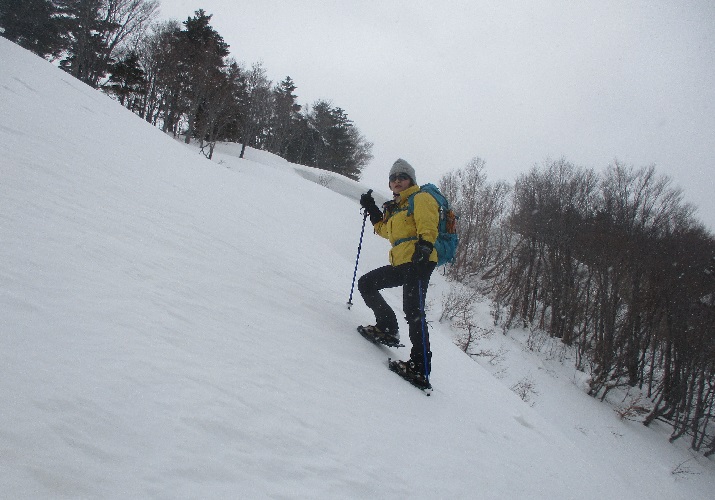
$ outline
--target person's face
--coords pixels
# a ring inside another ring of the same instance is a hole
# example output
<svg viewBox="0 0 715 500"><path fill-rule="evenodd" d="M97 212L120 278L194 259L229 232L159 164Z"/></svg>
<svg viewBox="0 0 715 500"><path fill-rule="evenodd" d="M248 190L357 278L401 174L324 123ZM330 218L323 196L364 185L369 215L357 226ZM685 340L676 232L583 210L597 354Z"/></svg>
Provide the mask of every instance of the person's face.
<svg viewBox="0 0 715 500"><path fill-rule="evenodd" d="M401 173L389 177L389 182L390 188L394 194L398 194L411 186L411 179L408 175Z"/></svg>

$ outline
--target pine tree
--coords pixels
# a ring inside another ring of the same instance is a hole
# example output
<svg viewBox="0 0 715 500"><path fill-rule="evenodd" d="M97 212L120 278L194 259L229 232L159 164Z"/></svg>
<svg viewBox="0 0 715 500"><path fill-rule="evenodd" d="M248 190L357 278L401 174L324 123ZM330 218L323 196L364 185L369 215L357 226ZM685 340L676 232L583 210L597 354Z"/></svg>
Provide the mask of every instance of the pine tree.
<svg viewBox="0 0 715 500"><path fill-rule="evenodd" d="M107 51L107 46L101 35L106 28L100 17L100 10L102 6L102 0L55 0L69 40L68 45L68 54L60 63L60 67L76 78L90 85L95 86L100 77L106 73L107 66L102 64L101 54Z"/></svg>
<svg viewBox="0 0 715 500"><path fill-rule="evenodd" d="M133 36L140 36L156 13L159 5L157 0L54 0L67 38L67 56L60 62L60 66L66 71L82 81L96 88L107 73L113 63L113 58Z"/></svg>
<svg viewBox="0 0 715 500"><path fill-rule="evenodd" d="M185 29L175 35L178 51L178 64L179 84L184 86L185 94L188 99L188 107L186 111L188 126L185 142L189 143L196 133L196 121L200 108L204 106L215 82L221 78L220 74L225 69L226 65L224 58L229 55L229 46L222 37L210 24L212 16L201 9L184 22Z"/></svg>
<svg viewBox="0 0 715 500"><path fill-rule="evenodd" d="M62 25L53 2L49 0L0 0L0 34L10 40L42 57L57 57L65 47L65 42L62 36Z"/></svg>
<svg viewBox="0 0 715 500"><path fill-rule="evenodd" d="M139 57L137 53L133 51L127 54L127 55L111 66L108 83L104 85L104 89L109 93L114 94L122 105L134 111L138 100L146 91L146 81L144 72L139 63Z"/></svg>
<svg viewBox="0 0 715 500"><path fill-rule="evenodd" d="M319 168L335 172L353 179L358 179L362 169L372 157L371 152L372 144L365 141L346 114L344 110L338 107L334 109L327 101L317 101L307 116L309 128L309 138L312 142L314 156L312 165Z"/></svg>
<svg viewBox="0 0 715 500"><path fill-rule="evenodd" d="M302 107L297 103L297 97L294 93L297 88L292 79L288 76L273 89L273 96L274 106L269 126L270 131L270 135L267 147L269 151L279 155L285 157L291 141L296 131L297 123L300 118L300 112Z"/></svg>

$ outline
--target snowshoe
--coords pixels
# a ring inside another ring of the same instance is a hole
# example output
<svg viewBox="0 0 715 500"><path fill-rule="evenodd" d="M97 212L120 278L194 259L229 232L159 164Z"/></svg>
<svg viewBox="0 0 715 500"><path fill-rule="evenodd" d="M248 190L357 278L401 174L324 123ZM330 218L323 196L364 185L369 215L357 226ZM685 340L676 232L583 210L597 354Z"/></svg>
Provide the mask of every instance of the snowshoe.
<svg viewBox="0 0 715 500"><path fill-rule="evenodd" d="M411 360L405 361L394 361L388 358L388 366L390 370L396 373L404 379L416 387L424 391L429 395L432 389L432 387L422 368Z"/></svg>
<svg viewBox="0 0 715 500"><path fill-rule="evenodd" d="M368 340L374 343L397 348L405 346L399 342L399 336L395 332L394 334L388 331L384 331L375 326L358 326L357 331Z"/></svg>

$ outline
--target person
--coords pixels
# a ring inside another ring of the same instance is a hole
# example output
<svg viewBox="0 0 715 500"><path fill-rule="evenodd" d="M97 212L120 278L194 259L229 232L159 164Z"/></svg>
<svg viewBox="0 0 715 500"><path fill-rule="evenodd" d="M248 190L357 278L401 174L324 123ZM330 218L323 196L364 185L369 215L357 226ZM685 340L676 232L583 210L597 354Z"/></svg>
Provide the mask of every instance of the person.
<svg viewBox="0 0 715 500"><path fill-rule="evenodd" d="M432 353L430 349L428 327L424 317L424 305L429 281L437 263L437 252L432 248L438 235L439 207L435 199L427 193L420 192L414 168L404 159L397 159L389 170L389 186L394 198L383 205L383 212L378 208L370 192L363 194L360 200L361 205L367 212L376 234L389 240L392 246L389 253L390 264L373 270L360 277L358 284L358 289L366 305L374 312L376 324L359 328L363 334L381 343L393 346L399 344L399 326L395 313L380 294L381 289L403 286L403 309L409 330L409 337L412 345L409 360L399 362L400 369L428 387ZM408 202L413 195L414 211L408 217Z"/></svg>

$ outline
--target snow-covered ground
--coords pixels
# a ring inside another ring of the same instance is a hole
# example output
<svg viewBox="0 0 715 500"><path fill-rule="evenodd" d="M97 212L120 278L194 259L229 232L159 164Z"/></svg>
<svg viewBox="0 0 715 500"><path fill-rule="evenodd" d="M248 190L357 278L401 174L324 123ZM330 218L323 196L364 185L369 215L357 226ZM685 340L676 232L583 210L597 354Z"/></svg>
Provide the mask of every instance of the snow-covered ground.
<svg viewBox="0 0 715 500"><path fill-rule="evenodd" d="M0 399L0 498L637 498L710 499L715 488L713 461L691 454L684 443L668 444L665 430L620 420L611 407L586 396L569 362L527 351L524 332L490 335L482 344L499 355L474 362L453 344L454 329L436 322L450 285L438 277L430 291L434 392L430 399L386 369L386 357L406 357L407 351L375 347L355 333L355 326L373 319L356 292L353 309L346 309L362 222L357 197L371 187L295 165L257 150L241 161L232 145L219 146L213 162L202 157L194 147L175 142L107 97L0 37ZM363 243L359 274L386 262L388 246L368 229ZM510 388L522 381L533 388L524 402ZM492 328L485 303L475 313L485 329ZM386 296L398 310L402 299L397 289Z"/></svg>

